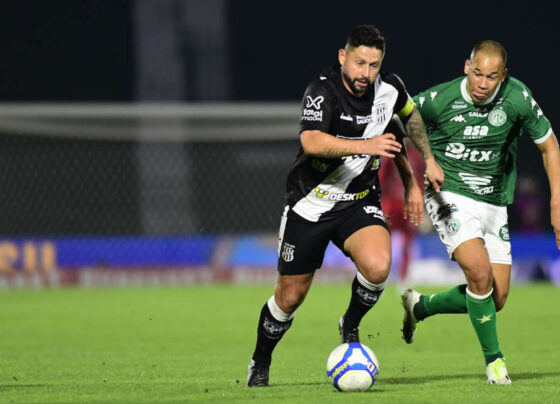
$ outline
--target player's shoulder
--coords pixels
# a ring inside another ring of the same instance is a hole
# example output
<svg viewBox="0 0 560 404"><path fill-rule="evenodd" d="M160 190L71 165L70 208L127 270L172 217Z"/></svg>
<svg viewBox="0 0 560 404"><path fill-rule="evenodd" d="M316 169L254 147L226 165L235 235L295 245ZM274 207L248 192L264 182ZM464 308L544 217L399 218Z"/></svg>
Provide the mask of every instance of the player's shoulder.
<svg viewBox="0 0 560 404"><path fill-rule="evenodd" d="M401 88L405 89L405 86L404 82L399 75L393 72L385 71L383 70L379 72L379 80L392 86L399 89Z"/></svg>
<svg viewBox="0 0 560 404"><path fill-rule="evenodd" d="M519 98L526 99L532 95L531 90L520 80L512 76L506 76L503 85L504 89L503 94L508 98Z"/></svg>
<svg viewBox="0 0 560 404"><path fill-rule="evenodd" d="M460 94L460 90L461 84L464 79L464 75L463 77L458 77L454 79L437 84L421 92L417 95L426 94L431 94L430 98L431 98L435 101L438 95L453 95Z"/></svg>
<svg viewBox="0 0 560 404"><path fill-rule="evenodd" d="M425 112L432 111L432 113L437 115L454 103L458 102L462 105L466 105L461 96L461 84L464 78L465 77L459 77L454 79L434 85L425 90L420 92L413 97L414 102L418 108Z"/></svg>
<svg viewBox="0 0 560 404"><path fill-rule="evenodd" d="M322 71L318 76L311 80L307 86L306 91L307 94L312 93L314 94L329 95L336 93L336 80L338 79L333 68L329 68Z"/></svg>

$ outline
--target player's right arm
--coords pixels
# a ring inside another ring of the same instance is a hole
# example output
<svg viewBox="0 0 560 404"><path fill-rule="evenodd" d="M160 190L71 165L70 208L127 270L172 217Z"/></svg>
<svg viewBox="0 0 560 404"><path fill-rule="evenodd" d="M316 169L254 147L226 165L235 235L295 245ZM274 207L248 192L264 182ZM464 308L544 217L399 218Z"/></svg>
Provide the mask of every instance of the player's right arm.
<svg viewBox="0 0 560 404"><path fill-rule="evenodd" d="M342 139L318 130L306 130L301 133L301 141L304 152L309 155L327 158L338 158L346 156L359 154L384 156L390 158L394 158L396 153L400 152L401 148L401 144L397 141L394 134L388 133L365 140L356 140Z"/></svg>

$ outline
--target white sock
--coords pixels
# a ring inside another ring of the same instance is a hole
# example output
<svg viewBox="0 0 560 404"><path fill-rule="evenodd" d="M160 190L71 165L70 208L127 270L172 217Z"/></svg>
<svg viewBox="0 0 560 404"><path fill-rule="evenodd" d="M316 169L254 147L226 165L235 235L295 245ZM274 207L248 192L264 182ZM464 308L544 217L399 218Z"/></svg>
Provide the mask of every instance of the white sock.
<svg viewBox="0 0 560 404"><path fill-rule="evenodd" d="M295 315L295 311L292 313L286 313L280 309L275 300L275 296L273 294L267 302L268 307L272 315L275 319L279 321L284 322L291 320Z"/></svg>
<svg viewBox="0 0 560 404"><path fill-rule="evenodd" d="M357 275L357 279L358 281L363 287L372 291L379 291L384 290L385 284L387 282L383 282L379 284L376 284L369 282L358 270Z"/></svg>

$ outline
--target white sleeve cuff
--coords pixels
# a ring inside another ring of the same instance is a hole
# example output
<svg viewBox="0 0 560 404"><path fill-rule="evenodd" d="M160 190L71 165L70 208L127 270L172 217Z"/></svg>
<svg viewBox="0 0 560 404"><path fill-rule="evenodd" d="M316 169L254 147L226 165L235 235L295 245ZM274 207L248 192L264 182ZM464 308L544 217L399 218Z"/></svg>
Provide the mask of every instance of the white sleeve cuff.
<svg viewBox="0 0 560 404"><path fill-rule="evenodd" d="M553 132L552 128L549 128L549 129L545 135L535 140L534 141L535 144L540 144L547 140L552 134Z"/></svg>

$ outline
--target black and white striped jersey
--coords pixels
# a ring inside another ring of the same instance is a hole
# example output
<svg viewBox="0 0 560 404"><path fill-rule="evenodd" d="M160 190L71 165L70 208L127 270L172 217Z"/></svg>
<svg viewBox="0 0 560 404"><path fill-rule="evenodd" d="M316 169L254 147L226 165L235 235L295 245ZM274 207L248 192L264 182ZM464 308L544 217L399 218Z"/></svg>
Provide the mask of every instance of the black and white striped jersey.
<svg viewBox="0 0 560 404"><path fill-rule="evenodd" d="M383 134L393 115L397 113L406 117L413 110L413 104L400 78L392 73L380 72L373 85L368 92L361 97L354 96L345 88L339 67L333 67L321 73L320 77L309 84L303 96L300 126L300 133L306 130L318 130L340 138L360 140ZM305 154L301 146L288 176L286 196L286 203L292 210L305 219L314 222L331 219L346 208L357 203L364 203L370 196L379 195L378 171L380 166L380 156L355 155L332 159L317 157Z"/></svg>

